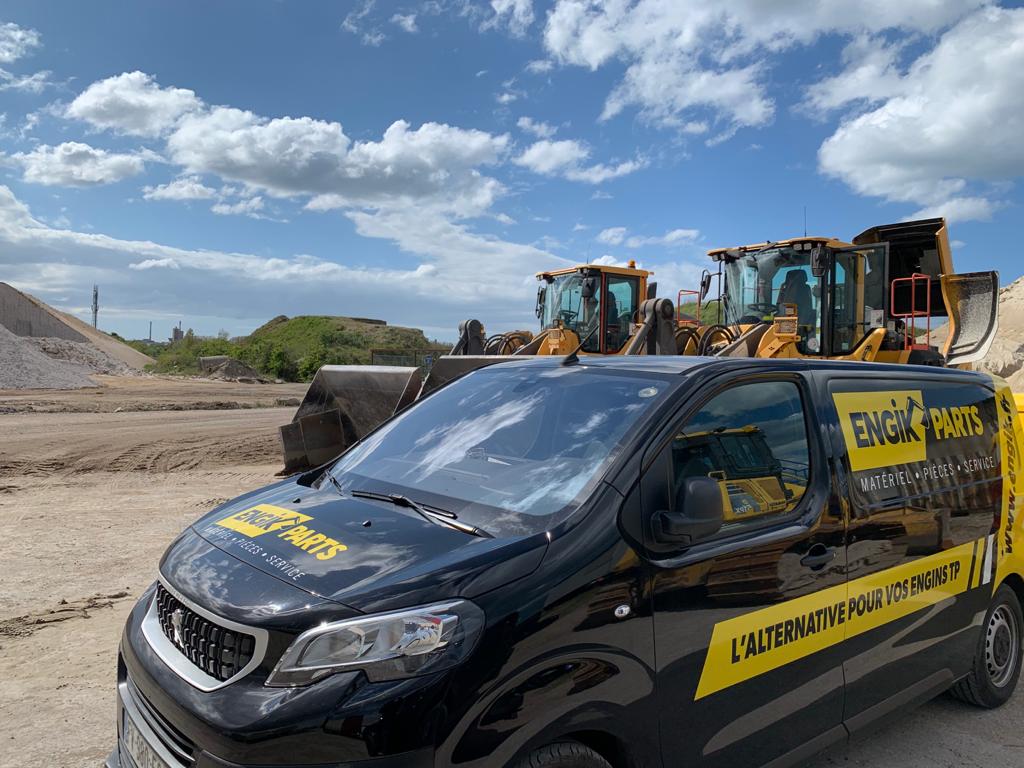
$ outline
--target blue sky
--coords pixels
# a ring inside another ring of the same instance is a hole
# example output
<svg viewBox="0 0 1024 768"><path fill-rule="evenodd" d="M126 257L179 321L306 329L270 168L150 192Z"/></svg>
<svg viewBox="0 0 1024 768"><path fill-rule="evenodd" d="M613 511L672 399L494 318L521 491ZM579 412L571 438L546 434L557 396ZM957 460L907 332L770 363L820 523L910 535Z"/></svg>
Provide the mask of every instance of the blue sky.
<svg viewBox="0 0 1024 768"><path fill-rule="evenodd" d="M1024 9L973 0L717 0L554 0L434 0L430 2L54 2L6 0L0 17L0 278L85 318L94 281L101 289L101 327L130 336L164 337L178 320L202 333L244 333L276 314L326 313L384 317L450 340L460 318L479 317L490 331L533 326L534 271L577 262L635 260L656 272L663 296L693 285L708 248L799 235L806 209L811 232L847 239L869 226L925 215L948 216L957 271L998 268L1005 284L1024 273L1024 262L1015 250L1024 160Z"/></svg>

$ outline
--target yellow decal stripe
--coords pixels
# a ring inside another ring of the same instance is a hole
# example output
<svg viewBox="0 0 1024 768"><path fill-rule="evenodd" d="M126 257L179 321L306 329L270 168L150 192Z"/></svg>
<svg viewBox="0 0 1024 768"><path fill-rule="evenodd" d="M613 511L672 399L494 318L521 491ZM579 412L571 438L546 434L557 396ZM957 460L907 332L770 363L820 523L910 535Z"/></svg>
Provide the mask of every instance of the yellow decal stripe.
<svg viewBox="0 0 1024 768"><path fill-rule="evenodd" d="M870 631L971 589L971 564L978 542L971 542L946 551L854 580L848 583L736 617L715 625L695 698L702 698L828 648L845 639ZM981 570L980 559L975 569Z"/></svg>

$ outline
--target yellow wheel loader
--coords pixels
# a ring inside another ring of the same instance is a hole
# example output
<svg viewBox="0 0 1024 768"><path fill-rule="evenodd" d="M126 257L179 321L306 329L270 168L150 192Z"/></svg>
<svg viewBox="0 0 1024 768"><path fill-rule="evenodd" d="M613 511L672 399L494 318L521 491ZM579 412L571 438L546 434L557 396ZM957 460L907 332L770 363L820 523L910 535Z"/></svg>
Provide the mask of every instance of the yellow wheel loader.
<svg viewBox="0 0 1024 768"><path fill-rule="evenodd" d="M809 357L961 367L984 358L997 332L998 278L996 271L954 274L946 224L941 218L872 227L848 243L831 238L806 237L709 251L709 257L719 265L719 300L723 316L721 324L691 328L681 353L765 357ZM701 299L707 296L710 279L701 285ZM940 332L946 334L943 343L932 343Z"/></svg>

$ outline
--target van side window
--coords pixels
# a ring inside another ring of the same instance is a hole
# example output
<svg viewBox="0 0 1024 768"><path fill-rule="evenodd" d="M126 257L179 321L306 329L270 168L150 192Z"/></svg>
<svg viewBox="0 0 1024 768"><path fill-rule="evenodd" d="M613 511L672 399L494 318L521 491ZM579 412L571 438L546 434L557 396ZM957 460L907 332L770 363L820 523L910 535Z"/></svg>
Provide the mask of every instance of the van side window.
<svg viewBox="0 0 1024 768"><path fill-rule="evenodd" d="M808 486L810 465L807 431L800 391L793 382L773 381L738 385L717 395L692 416L675 436L671 445L674 497L688 477L710 477L718 482L722 492L725 514L725 529L790 513L800 501Z"/></svg>

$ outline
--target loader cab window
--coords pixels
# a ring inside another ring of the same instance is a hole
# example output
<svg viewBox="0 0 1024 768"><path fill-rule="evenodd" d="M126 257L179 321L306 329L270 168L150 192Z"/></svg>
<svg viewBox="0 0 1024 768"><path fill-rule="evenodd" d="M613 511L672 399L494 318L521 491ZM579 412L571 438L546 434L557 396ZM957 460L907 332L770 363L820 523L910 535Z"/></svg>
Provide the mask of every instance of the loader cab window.
<svg viewBox="0 0 1024 768"><path fill-rule="evenodd" d="M591 296L585 296L585 282L588 278L577 272L555 276L545 291L540 320L542 329L552 328L558 325L576 334L583 343L582 350L588 352L601 352L601 339L598 327L601 316L602 295L600 275L595 280L597 288L593 291Z"/></svg>
<svg viewBox="0 0 1024 768"><path fill-rule="evenodd" d="M725 287L724 291L726 324L734 326L748 326L763 322L770 322L784 311L784 305L791 304L797 308L799 341L798 347L802 355L815 355L821 351L820 304L822 282L812 274L810 262L810 249L800 250L787 246L743 255L735 259L727 259L724 265Z"/></svg>
<svg viewBox="0 0 1024 768"><path fill-rule="evenodd" d="M810 471L809 446L801 396L798 387L790 382L757 382L733 387L711 399L677 433L672 442L672 460L674 491L682 487L682 481L691 477L710 477L718 482L723 497L725 512L725 532L786 515L794 510L807 489Z"/></svg>
<svg viewBox="0 0 1024 768"><path fill-rule="evenodd" d="M606 280L607 288L605 298L605 329L606 343L605 352L610 353L618 352L624 347L630 336L630 326L636 319L639 294L639 278L629 277L608 274Z"/></svg>

